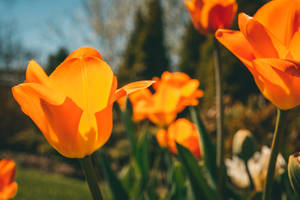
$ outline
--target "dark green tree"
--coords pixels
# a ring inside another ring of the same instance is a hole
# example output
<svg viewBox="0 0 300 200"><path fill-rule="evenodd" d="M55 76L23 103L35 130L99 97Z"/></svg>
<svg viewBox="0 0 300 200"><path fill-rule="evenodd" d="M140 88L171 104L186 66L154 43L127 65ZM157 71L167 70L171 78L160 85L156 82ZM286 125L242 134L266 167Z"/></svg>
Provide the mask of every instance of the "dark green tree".
<svg viewBox="0 0 300 200"><path fill-rule="evenodd" d="M180 52L180 58L178 66L180 70L181 71L185 73L186 73L192 77L195 77L197 72L197 68L198 68L201 55L201 45L205 42L206 38L206 37L198 33L198 32L194 27L192 23L193 22L191 22L187 24L184 35L183 36L182 44Z"/></svg>
<svg viewBox="0 0 300 200"><path fill-rule="evenodd" d="M140 39L142 50L144 51L144 55L143 60L145 67L141 74L147 79L151 79L155 76L160 76L164 71L168 70L169 62L167 55L167 50L164 41L164 34L163 13L163 9L160 0L150 0L148 4L148 11L146 17L146 22L143 34L145 34Z"/></svg>
<svg viewBox="0 0 300 200"><path fill-rule="evenodd" d="M167 50L164 41L163 11L162 7L159 0L150 0L147 7L147 11L144 15L139 9L137 12L135 19L134 29L131 35L124 53L124 58L123 62L119 68L119 74L118 76L121 83L125 83L131 81L145 79L151 79L155 76L160 76L162 72L168 70L169 61L167 55Z"/></svg>
<svg viewBox="0 0 300 200"><path fill-rule="evenodd" d="M140 9L138 9L135 17L134 28L133 32L131 34L130 38L129 38L127 46L124 52L124 56L122 64L119 67L118 75L118 79L121 84L126 83L130 81L135 81L141 78L143 78L138 76L144 68L144 66L141 62L143 57L143 53L141 47L141 45L139 45L139 41L142 34L143 29L145 26L145 20L143 15L142 14Z"/></svg>
<svg viewBox="0 0 300 200"><path fill-rule="evenodd" d="M48 75L52 73L60 63L62 63L66 57L67 57L69 53L67 49L63 47L62 47L58 49L58 51L53 54L49 55L47 65L46 71Z"/></svg>

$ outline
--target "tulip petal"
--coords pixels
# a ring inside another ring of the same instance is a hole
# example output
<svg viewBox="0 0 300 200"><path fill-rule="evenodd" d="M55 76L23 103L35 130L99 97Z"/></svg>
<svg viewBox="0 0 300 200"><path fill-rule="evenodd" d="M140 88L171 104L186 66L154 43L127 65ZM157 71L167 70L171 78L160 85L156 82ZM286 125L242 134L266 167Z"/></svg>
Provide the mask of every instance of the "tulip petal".
<svg viewBox="0 0 300 200"><path fill-rule="evenodd" d="M29 62L26 72L26 83L37 83L45 85L49 84L48 83L48 77L44 70L42 68L36 61L33 60Z"/></svg>
<svg viewBox="0 0 300 200"><path fill-rule="evenodd" d="M221 43L227 48L244 63L251 72L253 71L251 61L255 58L253 52L252 48L248 42L240 31L235 31L223 29L218 29L216 33L216 37L219 41Z"/></svg>
<svg viewBox="0 0 300 200"><path fill-rule="evenodd" d="M14 182L8 185L9 186L4 187L2 191L0 191L0 200L6 200L12 198L16 195L18 188L18 186L16 182Z"/></svg>
<svg viewBox="0 0 300 200"><path fill-rule="evenodd" d="M196 91L200 84L198 80L194 79L193 79L189 81L181 88L181 95L184 97L189 97L191 95Z"/></svg>
<svg viewBox="0 0 300 200"><path fill-rule="evenodd" d="M300 2L296 0L287 1L285 0L278 0L274 1L271 1L259 9L253 17L262 24L275 35L276 35L279 40L287 47L293 35L297 31L300 24Z"/></svg>
<svg viewBox="0 0 300 200"><path fill-rule="evenodd" d="M47 123L45 120L44 112L43 111L40 104L40 99L43 99L50 103L55 105L59 105L63 103L66 97L62 95L53 90L52 89L39 84L33 83L25 83L16 86L12 88L12 92L15 99L19 104L20 105L23 112L31 118L40 129L43 133L45 133L47 129Z"/></svg>
<svg viewBox="0 0 300 200"><path fill-rule="evenodd" d="M4 185L9 185L7 184L12 183L15 177L16 171L16 167L15 163L11 160L7 159L4 159L0 161L0 183L2 183Z"/></svg>
<svg viewBox="0 0 300 200"><path fill-rule="evenodd" d="M282 61L281 63L280 59L265 59L261 58L263 59L256 59L253 61L253 65L257 71L260 75L262 77L267 80L273 84L278 86L281 87L288 95L290 92L290 90L287 84L282 76L274 69L275 67L273 66L277 66L279 68L283 68L284 66L279 67L279 65L282 65Z"/></svg>
<svg viewBox="0 0 300 200"><path fill-rule="evenodd" d="M257 59L258 62L262 62L260 63L267 65L265 66L270 66L276 69L286 73L293 76L297 76L300 77L300 63L295 61L290 60L286 60L273 58L268 58L264 59Z"/></svg>
<svg viewBox="0 0 300 200"><path fill-rule="evenodd" d="M98 140L96 143L96 148L94 149L97 149L103 146L107 141L110 138L112 130L113 125L112 108L113 105L111 104L103 110L95 114L97 122L98 131L99 135L97 139Z"/></svg>
<svg viewBox="0 0 300 200"><path fill-rule="evenodd" d="M257 21L251 17L243 13L242 13L240 14L239 15L239 26L241 31L245 37L252 47L256 58L278 58L279 56L278 52L274 45L275 38L266 30L264 26Z"/></svg>
<svg viewBox="0 0 300 200"><path fill-rule="evenodd" d="M81 58L76 58L70 59L58 66L54 72L50 75L51 85L57 90L69 97L83 110L87 112L94 113L99 111L106 107L109 101L109 98L113 81L113 73L108 65L103 61L96 57L83 57Z"/></svg>
<svg viewBox="0 0 300 200"><path fill-rule="evenodd" d="M147 88L152 85L156 81L137 81L128 84L117 90L113 96L112 100L113 102L124 96L136 91Z"/></svg>
<svg viewBox="0 0 300 200"><path fill-rule="evenodd" d="M292 55L292 59L295 60L300 61L300 44L299 46L300 42L300 31L297 31L294 35L290 43L289 49L290 49Z"/></svg>
<svg viewBox="0 0 300 200"><path fill-rule="evenodd" d="M69 98L66 98L63 104L59 105L53 105L45 101L46 100L41 99L41 106L44 112L46 121L48 122L47 130L44 134L49 143L60 153L66 157L73 158L83 158L86 154L82 148L83 144L81 143L80 136L78 132L78 128L81 117L83 111Z"/></svg>
<svg viewBox="0 0 300 200"><path fill-rule="evenodd" d="M284 67L290 65L282 62L290 62L288 61L284 61L280 60L276 61L271 61L264 59L258 59L253 62L259 73L260 74L254 78L259 88L266 98L267 98L276 106L284 110L292 108L300 104L299 100L300 98L300 77L291 75L290 73L283 72ZM277 66L275 69L275 65Z"/></svg>
<svg viewBox="0 0 300 200"><path fill-rule="evenodd" d="M102 57L100 53L95 49L88 47L81 47L71 53L65 60L66 61L70 59L77 58L83 57L81 58L88 57L94 57L98 58L102 60Z"/></svg>
<svg viewBox="0 0 300 200"><path fill-rule="evenodd" d="M215 31L219 28L226 28L230 27L234 19L236 13L237 7L236 3L232 0L226 1L223 0L216 3L214 2L210 2L204 6L202 12L203 12L202 17L203 15L202 23L204 24L205 23L204 27L211 27L211 31Z"/></svg>

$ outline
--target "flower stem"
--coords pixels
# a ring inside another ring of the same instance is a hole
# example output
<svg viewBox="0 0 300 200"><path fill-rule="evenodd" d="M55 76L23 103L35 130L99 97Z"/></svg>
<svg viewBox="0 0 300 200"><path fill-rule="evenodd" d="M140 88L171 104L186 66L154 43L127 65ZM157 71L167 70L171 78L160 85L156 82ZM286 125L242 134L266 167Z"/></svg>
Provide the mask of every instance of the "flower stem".
<svg viewBox="0 0 300 200"><path fill-rule="evenodd" d="M91 156L86 156L85 158L79 159L82 169L86 177L87 183L88 181L89 188L94 200L101 200L103 199L98 184L96 172L93 165L92 161Z"/></svg>
<svg viewBox="0 0 300 200"><path fill-rule="evenodd" d="M215 73L215 77L216 99L216 125L217 139L216 144L217 142L217 155L216 157L217 161L218 181L218 185L219 195L220 199L223 199L223 195L224 175L224 148L223 121L224 121L223 117L223 113L222 90L222 74L219 44L217 40L214 37L214 51Z"/></svg>
<svg viewBox="0 0 300 200"><path fill-rule="evenodd" d="M277 157L279 152L280 145L280 141L282 136L282 134L284 127L283 122L284 122L283 118L285 117L286 112L281 110L278 107L277 112L276 124L273 138L271 150L271 154L270 156L268 168L266 180L264 190L263 196L263 200L270 200L271 198L272 189L273 181L275 170Z"/></svg>

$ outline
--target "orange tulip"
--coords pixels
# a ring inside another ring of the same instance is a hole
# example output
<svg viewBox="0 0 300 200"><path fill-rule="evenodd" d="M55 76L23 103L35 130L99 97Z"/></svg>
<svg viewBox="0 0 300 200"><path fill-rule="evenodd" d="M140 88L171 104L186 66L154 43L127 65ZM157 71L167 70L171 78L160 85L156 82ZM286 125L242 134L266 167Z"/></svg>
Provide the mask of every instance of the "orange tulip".
<svg viewBox="0 0 300 200"><path fill-rule="evenodd" d="M144 120L146 118L146 114L142 112L138 112L139 108L144 106L144 105L149 98L151 98L152 94L150 90L146 88L132 93L129 95L128 96L132 105L133 113L133 120L137 122L138 121ZM126 101L127 97L125 96L117 100L118 104L119 103L121 109L124 110L126 105Z"/></svg>
<svg viewBox="0 0 300 200"><path fill-rule="evenodd" d="M56 69L52 74L48 77L40 66L34 61L30 62L27 69L25 82L12 88L14 98L20 105L24 113L30 117L39 128L49 142L58 152L67 157L72 158L81 158L92 153L105 144L110 137L112 129L112 110L113 102L125 95L138 90L143 89L151 85L154 81L142 81L131 83L117 90L117 80L110 68L108 64L103 61L101 55L94 49L87 47L82 47L70 54Z"/></svg>
<svg viewBox="0 0 300 200"><path fill-rule="evenodd" d="M156 138L158 142L158 143L161 147L165 147L169 144L167 144L168 140L167 131L164 129L160 129L156 134Z"/></svg>
<svg viewBox="0 0 300 200"><path fill-rule="evenodd" d="M14 161L8 159L4 159L0 161L0 200L7 200L14 197L17 192L17 188L18 188L17 184L14 180L16 172L16 166L14 162Z"/></svg>
<svg viewBox="0 0 300 200"><path fill-rule="evenodd" d="M200 158L201 156L198 137L198 133L194 124L184 118L180 118L174 122L170 125L167 131L167 137L168 145L171 151L175 154L177 153L176 142L182 145L187 148L193 153L195 157Z"/></svg>
<svg viewBox="0 0 300 200"><path fill-rule="evenodd" d="M256 12L253 18L243 13L239 15L239 25L240 31L236 31L220 29L216 33L216 38L226 47L242 61L252 74L258 87L265 97L282 110L290 109L300 104L300 48L299 44L300 40L300 32L298 31L300 27L300 0L275 0L266 4Z"/></svg>
<svg viewBox="0 0 300 200"><path fill-rule="evenodd" d="M203 97L203 91L198 89L199 85L199 81L195 79L192 79L187 75L181 72L169 73L171 72L164 72L161 77L161 79L157 78L153 78L157 82L153 85L155 92L152 96L142 103L136 108L136 112L141 114L145 114L149 120L156 124L160 126L164 126L168 125L176 118L177 114L183 110L186 106L193 105L197 105L198 101L197 98Z"/></svg>
<svg viewBox="0 0 300 200"><path fill-rule="evenodd" d="M237 5L235 0L189 0L184 2L190 14L195 28L202 34L213 33L219 28L228 28L231 26L237 11Z"/></svg>

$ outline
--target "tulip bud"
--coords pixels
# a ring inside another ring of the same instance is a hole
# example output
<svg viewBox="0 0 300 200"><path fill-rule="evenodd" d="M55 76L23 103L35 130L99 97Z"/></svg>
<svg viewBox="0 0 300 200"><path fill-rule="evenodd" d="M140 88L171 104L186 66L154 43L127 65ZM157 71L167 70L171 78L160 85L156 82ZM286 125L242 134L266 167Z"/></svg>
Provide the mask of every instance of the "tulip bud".
<svg viewBox="0 0 300 200"><path fill-rule="evenodd" d="M299 195L300 195L300 152L294 154L289 157L288 168L288 174L291 185L295 192Z"/></svg>
<svg viewBox="0 0 300 200"><path fill-rule="evenodd" d="M256 148L256 143L250 131L245 129L240 129L242 130L237 131L235 135L234 135L232 148L233 152L233 153L246 162L252 157L255 152Z"/></svg>

